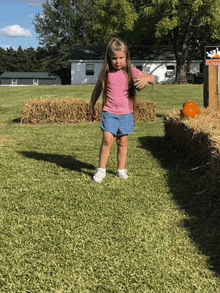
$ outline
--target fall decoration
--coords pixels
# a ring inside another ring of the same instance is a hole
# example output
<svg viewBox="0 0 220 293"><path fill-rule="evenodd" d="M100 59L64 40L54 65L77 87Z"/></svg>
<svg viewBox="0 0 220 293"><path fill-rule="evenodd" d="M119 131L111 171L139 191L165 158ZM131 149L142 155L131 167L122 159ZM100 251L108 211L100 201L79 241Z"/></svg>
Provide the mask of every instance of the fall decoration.
<svg viewBox="0 0 220 293"><path fill-rule="evenodd" d="M186 117L193 118L196 116L197 116L201 113L199 108L197 106L195 102L193 101L187 101L183 104L183 108L184 109L180 110L181 114L182 117Z"/></svg>

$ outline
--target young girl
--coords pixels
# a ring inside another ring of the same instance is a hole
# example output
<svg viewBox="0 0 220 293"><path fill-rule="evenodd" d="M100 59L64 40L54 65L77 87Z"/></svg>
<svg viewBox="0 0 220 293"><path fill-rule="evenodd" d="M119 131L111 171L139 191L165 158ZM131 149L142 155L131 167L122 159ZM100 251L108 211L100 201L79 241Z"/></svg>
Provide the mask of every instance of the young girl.
<svg viewBox="0 0 220 293"><path fill-rule="evenodd" d="M109 43L107 47L104 66L97 83L92 93L90 105L92 120L95 120L95 105L102 91L103 93L103 109L101 121L101 128L103 132L103 137L99 157L99 168L96 169L93 178L94 181L100 183L106 175L106 165L110 152L111 147L115 137L118 149L117 156L117 171L116 173L119 178L126 179L128 178L127 171L125 168L127 156L128 135L133 132L133 118L132 114L135 95L135 90L143 89L147 83L153 84L155 80L153 76L142 72L139 70L131 67L130 58L128 48L124 41L116 38L113 38Z"/></svg>

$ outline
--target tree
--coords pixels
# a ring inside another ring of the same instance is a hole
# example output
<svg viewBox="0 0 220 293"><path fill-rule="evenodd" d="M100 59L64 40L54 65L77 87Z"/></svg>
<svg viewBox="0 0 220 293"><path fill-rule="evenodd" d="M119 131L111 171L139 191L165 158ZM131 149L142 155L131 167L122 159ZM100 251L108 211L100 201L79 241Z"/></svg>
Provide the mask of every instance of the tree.
<svg viewBox="0 0 220 293"><path fill-rule="evenodd" d="M96 12L93 16L92 26L92 30L93 34L99 36L96 41L98 40L99 44L103 43L107 44L113 36L118 36L124 38L122 39L127 39L127 37L132 31L134 27L135 22L138 18L138 14L135 11L132 4L130 1L124 0L94 0L93 2L96 8Z"/></svg>
<svg viewBox="0 0 220 293"><path fill-rule="evenodd" d="M6 59L5 57L6 65L6 71L10 72L15 71L14 65L14 61L15 51L12 47L8 48L6 50Z"/></svg>
<svg viewBox="0 0 220 293"><path fill-rule="evenodd" d="M145 24L150 24L149 29L147 29L143 37L146 41L150 32L154 34L158 42L162 43L164 42L172 45L177 64L176 77L176 82L180 83L185 81L185 65L186 61L194 58L195 54L202 50L209 40L220 40L220 0L188 0L184 1L180 0L153 0L151 1L142 1L142 12L140 15L139 19L145 19ZM134 6L137 1L132 1Z"/></svg>
<svg viewBox="0 0 220 293"><path fill-rule="evenodd" d="M6 55L6 51L2 48L0 46L0 76L3 72L7 71L6 62L7 64L6 60L7 56Z"/></svg>
<svg viewBox="0 0 220 293"><path fill-rule="evenodd" d="M28 61L27 54L25 54L25 50L20 46L15 50L14 49L13 58L12 71L20 72L24 72L31 71L28 65Z"/></svg>
<svg viewBox="0 0 220 293"><path fill-rule="evenodd" d="M40 45L42 45L47 52L47 56L44 63L45 68L48 72L59 75L63 84L70 83L70 64L68 60L69 59L70 51L72 45L83 45L89 42L88 36L89 32L88 25L90 17L89 17L93 10L90 0L52 0L49 2L48 0L42 5L43 13L35 15L34 19L34 23L36 31L39 35Z"/></svg>
<svg viewBox="0 0 220 293"><path fill-rule="evenodd" d="M131 4L133 13L136 15L133 26L132 30L129 30L123 31L123 35L121 35L122 38L126 40L126 42L130 45L154 45L156 42L155 32L155 28L154 24L156 21L156 15L157 14L153 15L153 19L149 22L150 16L146 17L145 8L147 7L151 7L152 5L152 1L150 0L131 0L130 3Z"/></svg>
<svg viewBox="0 0 220 293"><path fill-rule="evenodd" d="M63 84L70 83L70 64L68 60L69 58L72 45L101 44L106 44L111 37L122 34L125 31L132 30L137 15L133 10L131 3L127 0L52 0L49 2L48 0L42 5L43 13L35 15L34 19L34 23L36 31L39 35L40 44L47 50L47 57L45 60L44 64L47 71L59 75Z"/></svg>
<svg viewBox="0 0 220 293"><path fill-rule="evenodd" d="M25 58L25 66L24 71L28 72L41 71L40 66L39 67L40 62L37 60L36 56L36 52L34 48L30 47L26 49L23 49L24 54Z"/></svg>
<svg viewBox="0 0 220 293"><path fill-rule="evenodd" d="M45 51L42 47L40 50L41 54L39 54L38 49L35 52L35 49L31 47L24 49L20 46L16 49L11 48L13 47L8 48L5 50L1 48L0 49L0 73L7 72L5 71L11 72L15 71L20 72L29 72L40 71L44 71L44 69L42 65L42 59L43 59L45 55Z"/></svg>

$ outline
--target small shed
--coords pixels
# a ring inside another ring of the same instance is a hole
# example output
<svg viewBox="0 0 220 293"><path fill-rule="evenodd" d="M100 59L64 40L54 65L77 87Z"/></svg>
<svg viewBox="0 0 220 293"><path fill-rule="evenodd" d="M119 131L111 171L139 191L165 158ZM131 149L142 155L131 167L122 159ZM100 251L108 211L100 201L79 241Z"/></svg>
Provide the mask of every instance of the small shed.
<svg viewBox="0 0 220 293"><path fill-rule="evenodd" d="M132 66L139 69L143 72L151 74L155 76L157 83L172 83L175 81L176 67L176 62L174 53L172 51L170 46L164 46L160 48L155 47L151 46L135 46L129 47L131 58ZM106 46L72 46L72 52L70 56L71 70L71 85L82 84L95 84L97 81L100 72L102 68L105 57ZM202 62L202 60L195 60L191 63L190 72L194 74L200 73L200 65Z"/></svg>
<svg viewBox="0 0 220 293"><path fill-rule="evenodd" d="M60 78L54 75L50 75L49 73L43 72L4 72L0 77L0 82L1 86L13 86L42 85L61 85L61 81Z"/></svg>

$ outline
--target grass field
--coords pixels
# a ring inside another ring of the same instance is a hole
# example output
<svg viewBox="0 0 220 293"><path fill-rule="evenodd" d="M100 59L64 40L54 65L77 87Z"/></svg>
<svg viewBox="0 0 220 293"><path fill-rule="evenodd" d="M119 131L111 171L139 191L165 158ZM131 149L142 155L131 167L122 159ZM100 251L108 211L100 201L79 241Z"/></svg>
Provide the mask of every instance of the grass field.
<svg viewBox="0 0 220 293"><path fill-rule="evenodd" d="M181 155L166 148L163 139L163 116L167 110L175 108L180 109L186 100L193 99L200 108L203 104L203 87L188 85L157 86L145 88L138 96L153 101L157 108L157 118L155 122L135 123L135 132L129 138L129 150L127 167L130 178L123 181L115 176L116 166L116 145L112 149L107 168L108 173L102 184L97 184L90 180L97 165L101 136L99 122L73 125L20 125L23 104L30 99L72 97L89 99L94 86L31 87L0 87L0 279L0 292L57 293L132 293L163 292L184 293L198 292L205 293L220 292L220 253L219 244L220 234L218 217L210 217L210 208L208 200L204 203L199 196L202 172L200 168L194 170L195 165L187 163Z"/></svg>

